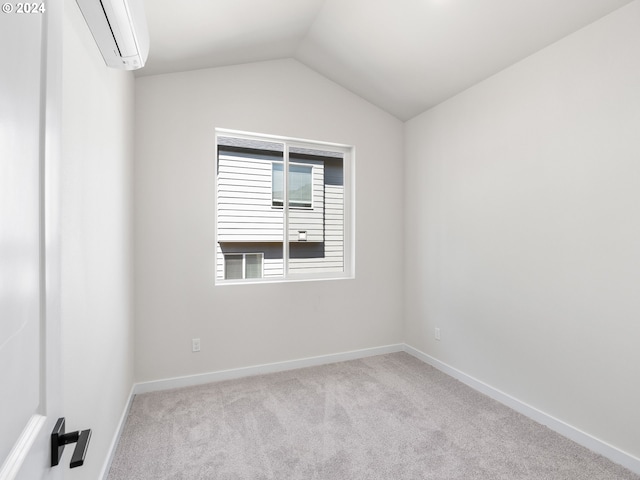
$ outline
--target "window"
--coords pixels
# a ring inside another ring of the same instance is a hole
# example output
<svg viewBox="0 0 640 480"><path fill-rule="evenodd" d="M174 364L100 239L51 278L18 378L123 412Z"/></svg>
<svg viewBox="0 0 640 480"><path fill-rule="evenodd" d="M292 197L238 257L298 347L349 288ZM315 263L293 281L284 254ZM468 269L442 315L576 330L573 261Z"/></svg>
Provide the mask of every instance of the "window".
<svg viewBox="0 0 640 480"><path fill-rule="evenodd" d="M216 283L235 283L245 281L272 281L351 277L353 273L352 232L352 192L353 148L348 146L257 135L225 130L216 130L217 157L216 169Z"/></svg>
<svg viewBox="0 0 640 480"><path fill-rule="evenodd" d="M249 279L262 278L263 274L262 269L263 259L263 255L259 253L252 254L230 254L224 255L224 279Z"/></svg>
<svg viewBox="0 0 640 480"><path fill-rule="evenodd" d="M289 207L312 208L312 185L313 167L304 165L289 163ZM273 206L283 206L284 178L283 163L274 162L272 165L272 186L273 198L272 202Z"/></svg>

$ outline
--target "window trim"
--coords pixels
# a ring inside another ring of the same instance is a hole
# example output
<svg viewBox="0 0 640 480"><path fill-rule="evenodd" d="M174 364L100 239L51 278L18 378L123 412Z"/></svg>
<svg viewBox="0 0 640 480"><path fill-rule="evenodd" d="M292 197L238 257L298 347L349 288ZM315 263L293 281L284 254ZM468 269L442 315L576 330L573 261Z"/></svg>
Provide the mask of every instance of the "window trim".
<svg viewBox="0 0 640 480"><path fill-rule="evenodd" d="M284 147L283 163L287 164L290 149L312 149L338 153L342 156L343 167L342 171L344 191L343 204L344 239L343 252L343 271L306 274L290 273L288 269L289 247L290 240L288 228L284 228L283 235L283 277L264 277L264 255L263 259L263 277L258 279L231 280L218 277L214 269L214 285L219 286L238 284L260 284L355 279L355 257L356 231L355 227L356 207L355 199L356 191L355 175L356 171L356 147L352 145L268 134L256 133L238 130L222 128L215 128L214 143L214 217L215 243L219 245L217 224L218 214L218 137L231 137L243 140L282 143ZM284 207L272 207L283 209L285 225L289 225L288 210L295 210L299 207L282 208ZM284 182L288 182L285 174Z"/></svg>

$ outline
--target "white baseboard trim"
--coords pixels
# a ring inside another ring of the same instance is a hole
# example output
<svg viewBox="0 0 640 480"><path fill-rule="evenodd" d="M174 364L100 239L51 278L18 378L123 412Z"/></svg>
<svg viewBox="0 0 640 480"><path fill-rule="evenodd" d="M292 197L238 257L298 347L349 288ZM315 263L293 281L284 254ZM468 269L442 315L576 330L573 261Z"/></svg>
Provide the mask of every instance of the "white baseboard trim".
<svg viewBox="0 0 640 480"><path fill-rule="evenodd" d="M503 404L581 445L596 453L601 455L639 475L640 473L640 459L566 423L487 384L437 359L415 348L405 344L403 350L407 353L417 358L474 389Z"/></svg>
<svg viewBox="0 0 640 480"><path fill-rule="evenodd" d="M133 385L122 413L115 432L108 450L106 459L99 477L102 480L106 480L110 469L117 446L121 436L135 395L134 390L136 385Z"/></svg>
<svg viewBox="0 0 640 480"><path fill-rule="evenodd" d="M270 373L278 372L345 361L403 351L405 344L394 344L385 346L305 358L293 360L220 371L139 383L134 386L134 394L138 394L199 385L214 382Z"/></svg>

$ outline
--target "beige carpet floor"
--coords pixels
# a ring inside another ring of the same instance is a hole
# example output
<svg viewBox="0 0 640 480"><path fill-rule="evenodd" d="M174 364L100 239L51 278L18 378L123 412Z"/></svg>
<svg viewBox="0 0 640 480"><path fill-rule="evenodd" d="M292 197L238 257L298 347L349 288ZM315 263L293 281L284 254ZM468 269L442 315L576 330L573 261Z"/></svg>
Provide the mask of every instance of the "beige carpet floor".
<svg viewBox="0 0 640 480"><path fill-rule="evenodd" d="M488 480L640 480L639 476L582 447L483 395L405 353L396 353L370 358L167 391L136 395L108 475L109 480L219 479L230 480L302 479L333 480L379 479Z"/></svg>

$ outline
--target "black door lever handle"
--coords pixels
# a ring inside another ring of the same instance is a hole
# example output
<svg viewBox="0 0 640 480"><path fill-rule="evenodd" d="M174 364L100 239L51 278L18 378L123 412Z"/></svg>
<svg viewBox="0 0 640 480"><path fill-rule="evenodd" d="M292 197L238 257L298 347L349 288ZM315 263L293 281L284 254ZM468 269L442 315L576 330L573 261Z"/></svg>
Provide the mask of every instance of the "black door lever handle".
<svg viewBox="0 0 640 480"><path fill-rule="evenodd" d="M91 435L91 429L69 433L65 433L65 418L61 416L56 423L51 435L51 467L58 465L66 444L77 443L71 460L70 468L74 468L83 465Z"/></svg>

